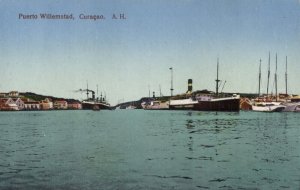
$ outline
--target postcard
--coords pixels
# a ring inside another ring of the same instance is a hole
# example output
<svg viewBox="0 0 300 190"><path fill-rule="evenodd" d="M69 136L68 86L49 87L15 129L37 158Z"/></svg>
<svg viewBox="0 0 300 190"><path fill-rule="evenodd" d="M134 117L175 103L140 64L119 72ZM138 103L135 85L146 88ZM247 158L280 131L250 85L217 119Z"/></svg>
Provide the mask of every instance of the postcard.
<svg viewBox="0 0 300 190"><path fill-rule="evenodd" d="M0 165L0 189L237 189L299 189L299 126L298 113L300 109L300 89L298 81L300 38L300 0L252 0L156 0L152 1L140 0L56 0L34 1L0 0Z"/></svg>

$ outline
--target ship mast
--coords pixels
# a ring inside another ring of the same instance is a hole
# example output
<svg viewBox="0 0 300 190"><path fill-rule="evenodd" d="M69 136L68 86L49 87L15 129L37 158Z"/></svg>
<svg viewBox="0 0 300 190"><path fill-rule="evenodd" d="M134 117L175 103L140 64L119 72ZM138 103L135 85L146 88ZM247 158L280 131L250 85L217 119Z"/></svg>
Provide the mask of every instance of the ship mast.
<svg viewBox="0 0 300 190"><path fill-rule="evenodd" d="M98 92L98 83L97 86L97 101L99 97Z"/></svg>
<svg viewBox="0 0 300 190"><path fill-rule="evenodd" d="M148 98L150 98L150 85L148 85Z"/></svg>
<svg viewBox="0 0 300 190"><path fill-rule="evenodd" d="M258 98L260 95L261 81L261 60L260 58L259 72L259 80L258 93Z"/></svg>
<svg viewBox="0 0 300 190"><path fill-rule="evenodd" d="M278 99L277 96L277 52L276 55L276 63L275 76L275 91L276 103Z"/></svg>
<svg viewBox="0 0 300 190"><path fill-rule="evenodd" d="M87 90L86 88L87 99L89 99L88 94L89 96L88 84L88 80L87 83Z"/></svg>
<svg viewBox="0 0 300 190"><path fill-rule="evenodd" d="M217 79L215 80L216 82L216 96L218 96L219 83L220 81L218 77L219 67L219 57L217 60Z"/></svg>
<svg viewBox="0 0 300 190"><path fill-rule="evenodd" d="M286 97L287 95L287 55L286 58L286 66L285 79L286 93Z"/></svg>
<svg viewBox="0 0 300 190"><path fill-rule="evenodd" d="M171 67L169 68L171 72L171 89L170 87L171 94L171 98L173 95L173 89L174 91L173 86L173 68Z"/></svg>
<svg viewBox="0 0 300 190"><path fill-rule="evenodd" d="M270 51L269 53L268 66L268 74L267 87L267 98L268 96L269 85L270 71Z"/></svg>
<svg viewBox="0 0 300 190"><path fill-rule="evenodd" d="M159 87L160 97L162 97L161 86L159 83Z"/></svg>

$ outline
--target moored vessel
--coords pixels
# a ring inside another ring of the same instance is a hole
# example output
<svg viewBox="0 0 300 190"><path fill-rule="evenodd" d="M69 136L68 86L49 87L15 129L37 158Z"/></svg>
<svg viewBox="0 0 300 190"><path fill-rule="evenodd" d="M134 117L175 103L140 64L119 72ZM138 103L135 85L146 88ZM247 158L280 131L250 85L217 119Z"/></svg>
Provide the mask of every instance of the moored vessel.
<svg viewBox="0 0 300 190"><path fill-rule="evenodd" d="M240 106L240 97L239 95L233 94L232 96L228 97L213 97L209 99L202 99L198 100L198 103L194 105L194 110L203 111L233 111L238 112L240 109L239 104Z"/></svg>
<svg viewBox="0 0 300 190"><path fill-rule="evenodd" d="M261 97L260 94L261 74L261 60L260 58L259 75L259 79L258 96L254 101L253 99L252 108L253 111L264 112L279 112L283 111L286 107L285 105L282 105L282 103L278 101L277 84L277 52L276 54L276 58L275 62L276 64L274 76L275 92L275 96L273 97L268 94L269 85L270 71L270 53L269 51L268 68L268 78L267 89L267 93L265 97ZM274 100L275 98L275 102Z"/></svg>
<svg viewBox="0 0 300 190"><path fill-rule="evenodd" d="M148 104L144 104L143 107L143 109L148 110L168 110L169 108L169 101L154 100L152 101Z"/></svg>
<svg viewBox="0 0 300 190"><path fill-rule="evenodd" d="M170 109L173 110L186 110L207 111L234 111L238 112L240 109L240 96L236 94L231 95L227 96L220 96L219 93L219 83L220 81L218 76L219 66L219 59L217 62L217 70L216 89L216 93L215 93L205 90L194 92L192 92L192 81L193 80L189 79L188 86L188 91L187 96L189 96L190 97L184 99L170 100Z"/></svg>
<svg viewBox="0 0 300 190"><path fill-rule="evenodd" d="M77 91L82 92L86 91L87 99L83 100L82 103L82 109L85 110L106 110L111 109L111 107L109 103L107 103L105 98L103 97L102 96L102 92L100 98L95 98L95 91L88 89L88 85L86 89L80 89ZM92 93L92 97L90 99L89 95L90 91Z"/></svg>
<svg viewBox="0 0 300 190"><path fill-rule="evenodd" d="M300 102L288 102L281 104L285 106L285 109L282 111L287 112L300 112Z"/></svg>
<svg viewBox="0 0 300 190"><path fill-rule="evenodd" d="M252 109L253 111L264 112L280 112L284 110L286 106L279 104L281 103L269 102L260 102L258 103L257 103L253 105L252 104Z"/></svg>
<svg viewBox="0 0 300 190"><path fill-rule="evenodd" d="M194 105L199 103L198 102L198 101L191 97L192 98L182 99L174 100L170 100L170 102L169 109L174 110L192 110L194 109Z"/></svg>

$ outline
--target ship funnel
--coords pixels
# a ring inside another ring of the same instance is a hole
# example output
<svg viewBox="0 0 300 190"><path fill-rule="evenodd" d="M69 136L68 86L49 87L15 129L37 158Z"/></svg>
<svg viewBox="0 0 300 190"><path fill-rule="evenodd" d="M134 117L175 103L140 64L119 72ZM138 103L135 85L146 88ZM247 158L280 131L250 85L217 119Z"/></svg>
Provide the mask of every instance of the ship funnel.
<svg viewBox="0 0 300 190"><path fill-rule="evenodd" d="M188 89L187 93L189 94L192 93L193 89L192 88L192 79L188 79Z"/></svg>

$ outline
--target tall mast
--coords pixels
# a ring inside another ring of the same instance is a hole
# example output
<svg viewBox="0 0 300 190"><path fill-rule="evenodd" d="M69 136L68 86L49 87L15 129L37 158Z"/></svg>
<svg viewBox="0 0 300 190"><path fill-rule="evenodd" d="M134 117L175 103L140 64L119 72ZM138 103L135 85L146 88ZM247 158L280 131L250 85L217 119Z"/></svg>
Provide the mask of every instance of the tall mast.
<svg viewBox="0 0 300 190"><path fill-rule="evenodd" d="M275 76L275 91L276 103L277 101L277 52L276 55L276 63Z"/></svg>
<svg viewBox="0 0 300 190"><path fill-rule="evenodd" d="M171 94L171 98L173 95L173 89L174 91L173 86L173 68L171 67L169 68L171 72L171 89L170 87Z"/></svg>
<svg viewBox="0 0 300 190"><path fill-rule="evenodd" d="M259 83L258 92L258 96L260 96L261 80L261 60L260 58L259 72Z"/></svg>
<svg viewBox="0 0 300 190"><path fill-rule="evenodd" d="M219 67L219 57L217 60L217 79L215 80L216 82L216 94L218 97L218 93L219 83L220 81L218 77Z"/></svg>
<svg viewBox="0 0 300 190"><path fill-rule="evenodd" d="M86 88L87 100L88 98L89 93L88 90L88 80L87 82L87 90Z"/></svg>
<svg viewBox="0 0 300 190"><path fill-rule="evenodd" d="M268 95L269 85L270 71L270 51L269 53L268 66L268 73L267 86L267 97Z"/></svg>
<svg viewBox="0 0 300 190"><path fill-rule="evenodd" d="M285 79L286 93L286 97L287 95L287 55L286 58L286 66Z"/></svg>
<svg viewBox="0 0 300 190"><path fill-rule="evenodd" d="M159 87L160 97L162 97L161 89L161 85L159 83Z"/></svg>
<svg viewBox="0 0 300 190"><path fill-rule="evenodd" d="M97 100L99 95L98 94L98 83L97 86Z"/></svg>

